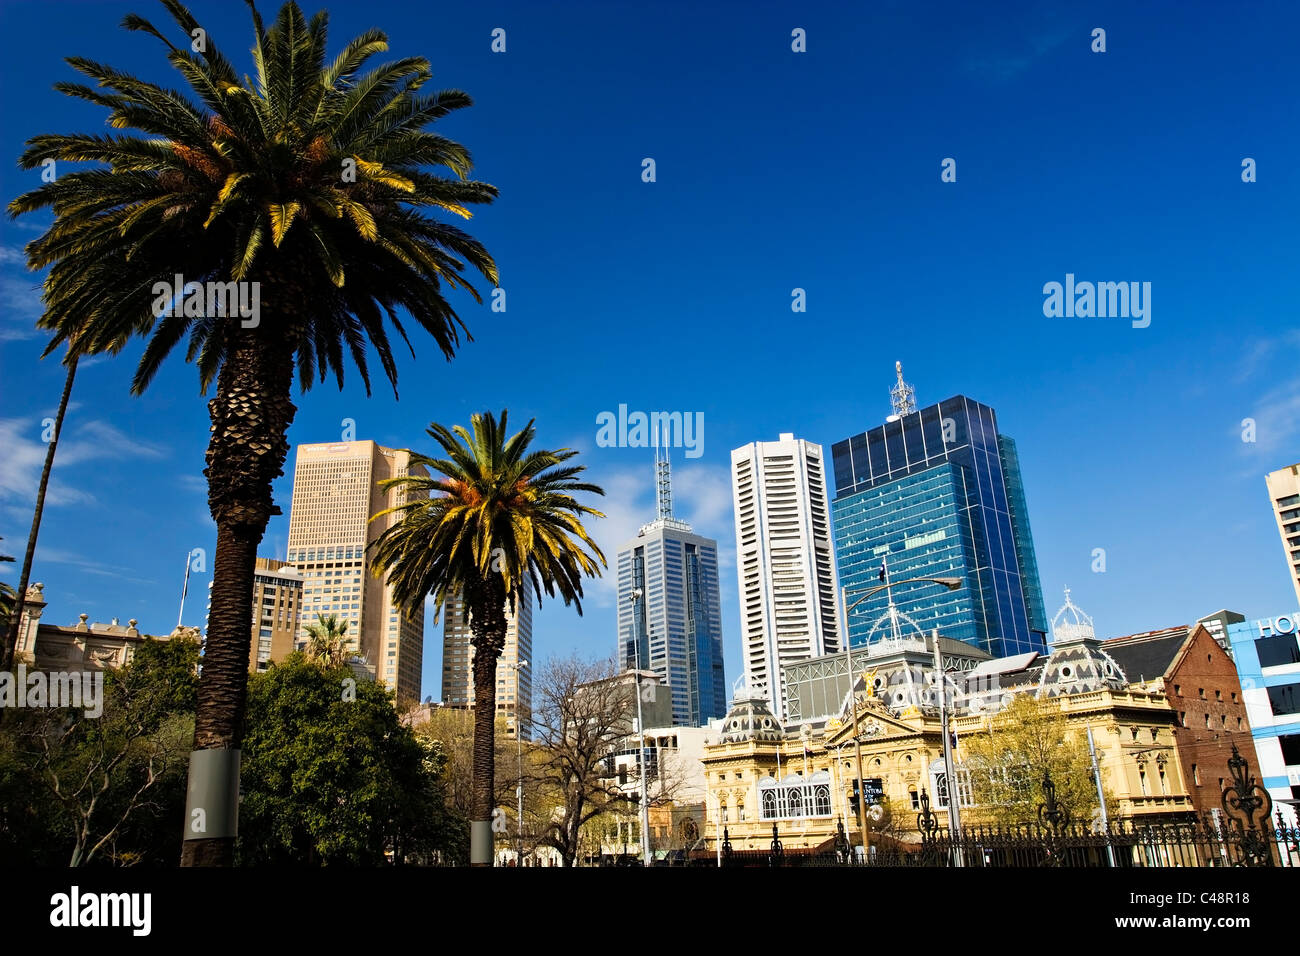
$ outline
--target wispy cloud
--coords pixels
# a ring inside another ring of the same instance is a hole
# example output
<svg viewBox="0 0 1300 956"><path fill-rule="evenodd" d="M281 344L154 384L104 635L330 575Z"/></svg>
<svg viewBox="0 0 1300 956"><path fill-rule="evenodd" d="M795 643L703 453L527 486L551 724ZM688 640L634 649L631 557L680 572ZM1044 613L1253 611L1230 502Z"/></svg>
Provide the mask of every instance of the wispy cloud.
<svg viewBox="0 0 1300 956"><path fill-rule="evenodd" d="M21 278L10 276L0 276L0 341L14 341L36 338L46 334L35 328L35 323L41 314L40 281L29 275Z"/></svg>
<svg viewBox="0 0 1300 956"><path fill-rule="evenodd" d="M987 46L982 52L967 59L966 66L969 71L996 82L1006 82L1021 75L1073 37L1084 43L1088 38L1087 31L1081 33L1074 25L1028 34L1017 34L1011 31L991 35L985 34L976 40ZM989 49L995 44L1001 44L1001 49Z"/></svg>
<svg viewBox="0 0 1300 956"><path fill-rule="evenodd" d="M5 224L23 231L34 233L42 233L46 231L50 228L50 223L44 223L28 219L19 219Z"/></svg>
<svg viewBox="0 0 1300 956"><path fill-rule="evenodd" d="M208 486L207 479L203 476L190 473L181 473L174 477L177 486L186 492L206 495L208 491Z"/></svg>
<svg viewBox="0 0 1300 956"><path fill-rule="evenodd" d="M136 459L159 459L165 457L164 449L131 437L109 423L99 420L91 420L70 428L66 425L57 453L46 500L47 507L94 504L94 495L72 487L59 479L69 467L97 460ZM5 451L0 457L0 501L10 506L29 507L35 495L48 446L44 436L52 426L40 419L0 419L0 445Z"/></svg>
<svg viewBox="0 0 1300 956"><path fill-rule="evenodd" d="M24 419L0 419L0 445L5 451L0 457L0 500L21 515L25 510L29 517L48 445L41 438L42 427L38 421ZM50 507L91 504L95 499L88 493L68 486L52 473L45 504Z"/></svg>
<svg viewBox="0 0 1300 956"><path fill-rule="evenodd" d="M134 577L133 572L137 569L88 560L85 555L44 546L38 541L36 551L36 560L56 564L64 564L74 567L83 573L122 580L133 584L156 585L156 580Z"/></svg>
<svg viewBox="0 0 1300 956"><path fill-rule="evenodd" d="M591 523L592 535L611 565L601 578L590 586L592 602L599 607L611 607L615 604L617 591L614 567L618 548L636 536L638 529L656 516L656 504L652 465L648 461L644 466L613 469L592 468L591 480L604 488L606 495L589 503L608 516ZM718 540L721 585L726 588L726 576L721 569L734 567L734 535L732 497L729 472L725 466L689 463L673 468L674 515L690 523L697 534Z"/></svg>
<svg viewBox="0 0 1300 956"><path fill-rule="evenodd" d="M77 426L74 439L68 453L73 460L87 460L91 458L146 458L157 459L166 457L166 451L161 447L130 436L108 422L101 420L91 420ZM64 455L61 448L60 456Z"/></svg>
<svg viewBox="0 0 1300 956"><path fill-rule="evenodd" d="M1269 470L1293 463L1300 455L1300 387L1290 382L1274 387L1246 405L1246 416L1254 422L1253 441L1240 440L1242 452L1252 463ZM1237 437L1241 439L1246 426L1234 426Z"/></svg>
<svg viewBox="0 0 1300 956"><path fill-rule="evenodd" d="M1253 339L1246 342L1235 365L1234 380L1239 383L1257 380L1260 374L1271 360L1280 356L1288 366L1293 365L1296 355L1300 353L1300 329L1284 331L1274 337Z"/></svg>

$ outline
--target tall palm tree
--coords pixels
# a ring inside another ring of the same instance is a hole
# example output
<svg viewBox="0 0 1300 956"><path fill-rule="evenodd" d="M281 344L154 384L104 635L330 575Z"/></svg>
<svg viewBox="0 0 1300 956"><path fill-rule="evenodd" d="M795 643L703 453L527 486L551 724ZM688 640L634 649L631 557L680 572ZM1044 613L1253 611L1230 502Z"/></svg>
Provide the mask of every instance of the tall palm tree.
<svg viewBox="0 0 1300 956"><path fill-rule="evenodd" d="M16 647L26 592L28 586L53 463L78 365L79 354L70 347L65 364L67 368L64 387L55 417L53 431L48 444L38 488L32 523L25 549L18 585L7 613L0 615L0 626L4 627L4 643L0 653L0 670L6 670L13 666L13 657ZM10 557L1 560L14 560Z"/></svg>
<svg viewBox="0 0 1300 956"><path fill-rule="evenodd" d="M339 619L334 613L328 616L318 613L316 622L304 626L304 630L309 637L305 652L308 657L329 667L344 666L352 655L347 641L348 621Z"/></svg>
<svg viewBox="0 0 1300 956"><path fill-rule="evenodd" d="M528 451L536 433L533 422L507 439L507 411L498 420L489 412L472 415L471 430L432 423L426 432L442 447L442 459L412 454L412 466L421 465L430 473L386 479L383 486L402 488L404 503L376 515L374 520L393 513L402 516L373 545L376 575L386 572L396 601L404 608L415 608L431 594L439 616L447 601L462 597L468 610L474 648L473 676L475 689L471 864L490 865L492 857L491 813L493 808L496 667L506 639L506 611L525 599L525 577L541 603L542 592L574 604L580 615L583 576L598 576L606 558L582 525L583 516L604 517L601 513L576 501L573 492L605 493L598 486L574 480L586 467L562 464L578 454L570 449Z"/></svg>
<svg viewBox="0 0 1300 956"><path fill-rule="evenodd" d="M80 354L118 351L137 334L148 339L131 388L140 394L183 337L204 391L215 385L205 472L217 537L210 618L196 718L195 751L191 767L218 765L217 783L232 804L245 701L254 561L267 521L279 511L272 500L272 481L282 473L295 406L291 398L295 369L302 392L332 372L341 389L348 355L370 394L367 350L372 347L395 394L397 373L385 320L410 349L399 308L427 332L449 360L468 331L443 292L452 287L482 301L464 274L468 265L496 284L496 265L479 241L427 213L446 212L469 218L468 204L492 202L496 188L467 178L472 166L467 149L424 128L472 101L461 91L422 92L432 74L425 58L407 57L361 72L370 57L388 48L383 32L367 30L327 62L325 12L306 20L296 3L286 3L268 30L252 2L254 79L241 78L196 18L176 0L161 0L185 36L176 47L144 17L128 14L122 26L158 37L195 99L82 57L67 61L98 84L57 83L55 89L109 109L108 126L148 135L41 135L30 140L20 163L30 170L48 159L107 163L106 167L67 173L10 203L11 216L50 206L57 217L51 229L26 247L29 268L48 268L41 326L54 332L46 354L66 340ZM230 865L233 861L232 823L207 817L209 835L184 841L182 864ZM157 287L175 277L206 284L207 301ZM261 307L237 316L227 297L236 289ZM429 167L446 167L456 178L435 175Z"/></svg>

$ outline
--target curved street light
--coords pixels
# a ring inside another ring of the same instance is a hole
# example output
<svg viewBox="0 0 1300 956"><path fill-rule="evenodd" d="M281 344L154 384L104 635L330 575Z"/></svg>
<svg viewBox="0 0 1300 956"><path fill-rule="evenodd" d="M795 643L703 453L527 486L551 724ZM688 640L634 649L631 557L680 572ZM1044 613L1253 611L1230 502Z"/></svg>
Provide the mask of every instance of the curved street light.
<svg viewBox="0 0 1300 956"><path fill-rule="evenodd" d="M853 593L861 595L850 606L847 602L848 589L841 586L841 600L845 661L849 682L850 705L857 781L859 822L865 863L869 853L865 791L856 701L853 691L854 680L848 622L849 615L859 604L878 593L885 592L889 594L889 608L894 629L897 637L897 610L892 600L892 587L900 585L918 583L931 583L940 585L949 591L959 590L964 580L953 577L919 577L896 582L889 581L886 567L882 565L882 573L885 583L864 588L854 588ZM950 744L945 713L943 719L943 729L945 762L950 784L953 780L952 773ZM935 662L939 661L937 629L935 635ZM950 817L953 812L953 801L949 800ZM941 709L943 696L941 687Z"/></svg>
<svg viewBox="0 0 1300 956"><path fill-rule="evenodd" d="M523 861L522 849L523 843L523 805L522 742L521 715L519 707L518 695L516 692L515 719L515 733L517 745L518 767L517 800L517 811L518 831L516 849L516 867L523 867ZM529 661L524 660L502 662L507 666L514 669L517 675L520 670L529 667Z"/></svg>
<svg viewBox="0 0 1300 956"><path fill-rule="evenodd" d="M637 717L638 762L640 783L639 804L640 804L642 865L646 867L651 866L648 818L648 798L645 763L646 755L640 681L641 663L639 653L639 636L637 632L637 623L639 619L639 605L644 593L641 587L634 587L629 595L632 606L632 625L635 660L635 686Z"/></svg>

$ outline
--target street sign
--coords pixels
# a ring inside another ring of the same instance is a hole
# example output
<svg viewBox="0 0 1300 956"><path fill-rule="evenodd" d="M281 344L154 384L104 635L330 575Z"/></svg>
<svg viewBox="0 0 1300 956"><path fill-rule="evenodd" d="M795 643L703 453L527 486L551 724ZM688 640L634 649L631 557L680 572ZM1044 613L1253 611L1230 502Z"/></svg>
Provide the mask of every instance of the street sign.
<svg viewBox="0 0 1300 956"><path fill-rule="evenodd" d="M868 806L882 804L884 796L882 778L866 778L864 782L865 786L863 791L864 801ZM857 781L853 781L853 786L851 794L851 799L855 807L858 799L858 790Z"/></svg>

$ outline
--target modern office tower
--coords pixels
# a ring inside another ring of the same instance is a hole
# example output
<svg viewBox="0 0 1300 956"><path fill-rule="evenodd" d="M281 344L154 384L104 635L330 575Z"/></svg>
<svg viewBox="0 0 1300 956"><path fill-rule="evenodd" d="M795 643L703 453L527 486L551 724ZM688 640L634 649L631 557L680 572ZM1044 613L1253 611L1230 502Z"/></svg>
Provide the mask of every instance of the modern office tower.
<svg viewBox="0 0 1300 956"><path fill-rule="evenodd" d="M833 549L823 450L821 446L783 432L777 441L753 442L731 452L731 467L736 533L736 552L742 644L746 682L751 692L764 694L778 719L786 719L783 667L796 661L819 657L839 651L838 584Z"/></svg>
<svg viewBox="0 0 1300 956"><path fill-rule="evenodd" d="M281 661L295 650L296 643L300 638L299 610L303 587L303 578L297 568L285 562L258 556L255 564L252 621L252 637L249 666L251 671L265 671L271 663Z"/></svg>
<svg viewBox="0 0 1300 956"><path fill-rule="evenodd" d="M406 614L397 606L387 582L373 577L367 547L398 519L395 514L371 523L370 517L405 502L402 489L383 490L379 483L385 479L426 472L421 466L411 466L409 451L385 448L371 441L306 444L297 447L287 558L304 577L298 626L315 621L318 614L333 614L348 622L353 643L378 681L394 689L402 702L420 700L424 620L423 604Z"/></svg>
<svg viewBox="0 0 1300 956"><path fill-rule="evenodd" d="M726 690L721 633L721 620L716 541L694 534L690 524L672 516L669 464L666 458L656 461L658 518L641 527L636 537L620 546L617 557L619 661L622 669L652 670L666 680L672 694L672 726L699 726L726 713Z"/></svg>
<svg viewBox="0 0 1300 956"><path fill-rule="evenodd" d="M898 381L892 390L895 412L880 426L836 443L832 449L836 494L831 504L839 578L853 604L855 592L880 583L924 577L960 577L962 586L951 593L933 584L905 585L891 590L895 606L919 630L939 629L943 636L974 643L996 658L1031 651L1046 652L1046 622L1017 453L1012 439L999 434L993 409L960 395L917 411L911 386L903 382L901 364L896 365ZM888 596L884 592L864 599L851 615L847 627L852 645L882 638L888 628Z"/></svg>
<svg viewBox="0 0 1300 956"><path fill-rule="evenodd" d="M530 580L525 577L523 592L514 610L506 613L507 628L505 644L496 669L496 712L507 719L508 734L513 737L520 725L523 739L530 739L531 695L533 593ZM447 707L472 708L476 702L473 674L474 649L467 611L462 598L447 600L442 613L444 625L442 679L442 704ZM528 662L526 666L519 666L522 661Z"/></svg>
<svg viewBox="0 0 1300 956"><path fill-rule="evenodd" d="M1266 475L1266 483L1286 556L1289 577L1300 603L1300 462Z"/></svg>
<svg viewBox="0 0 1300 956"><path fill-rule="evenodd" d="M1274 805L1289 826L1297 826L1297 810L1300 806L1300 611L1293 610L1272 617L1230 624L1228 630L1248 716L1248 730L1253 737L1260 772L1258 781L1271 795ZM1226 777L1225 769L1221 767L1214 776Z"/></svg>
<svg viewBox="0 0 1300 956"><path fill-rule="evenodd" d="M1225 609L1221 609L1197 620L1198 624L1204 625L1213 639L1231 656L1232 650L1227 629L1233 624L1245 622L1246 618L1243 614Z"/></svg>

